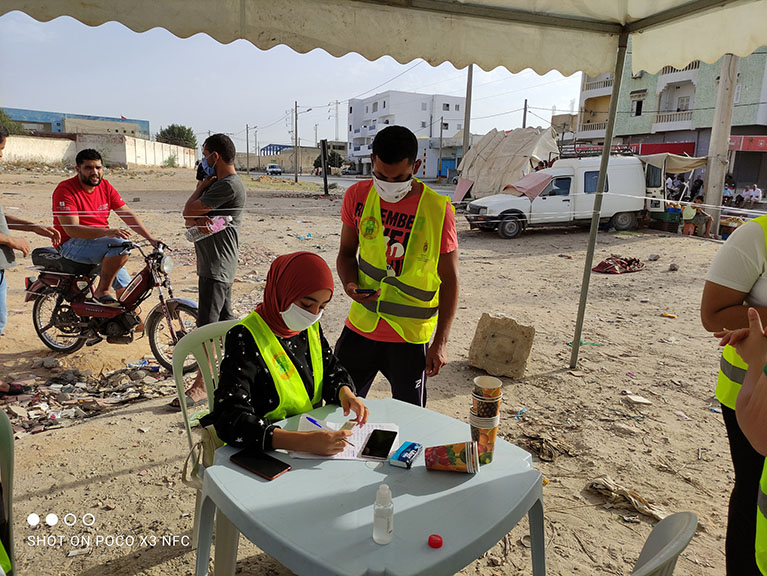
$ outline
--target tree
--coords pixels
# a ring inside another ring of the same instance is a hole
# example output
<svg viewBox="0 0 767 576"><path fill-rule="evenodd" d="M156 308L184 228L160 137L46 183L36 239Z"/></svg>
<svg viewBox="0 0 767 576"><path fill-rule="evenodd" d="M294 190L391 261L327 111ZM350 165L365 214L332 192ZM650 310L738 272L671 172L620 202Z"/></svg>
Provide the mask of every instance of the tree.
<svg viewBox="0 0 767 576"><path fill-rule="evenodd" d="M328 156L328 166L338 168L342 166L343 160L342 156L336 151L331 151ZM313 164L315 168L321 168L322 164L322 155L320 154L315 160Z"/></svg>
<svg viewBox="0 0 767 576"><path fill-rule="evenodd" d="M197 140L192 128L185 126L172 124L167 127L160 129L156 136L156 141L196 149L197 147Z"/></svg>
<svg viewBox="0 0 767 576"><path fill-rule="evenodd" d="M0 122L8 131L12 135L25 135L26 132L21 125L17 122L12 120L4 110L0 108Z"/></svg>

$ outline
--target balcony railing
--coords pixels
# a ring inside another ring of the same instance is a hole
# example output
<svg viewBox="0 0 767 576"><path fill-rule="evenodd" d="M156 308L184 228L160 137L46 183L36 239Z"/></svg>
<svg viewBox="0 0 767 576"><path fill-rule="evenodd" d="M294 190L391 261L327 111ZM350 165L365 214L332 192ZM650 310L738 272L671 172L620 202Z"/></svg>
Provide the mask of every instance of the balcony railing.
<svg viewBox="0 0 767 576"><path fill-rule="evenodd" d="M586 91L607 88L612 87L613 83L613 78L608 78L608 79L597 81L588 82L584 84L583 90Z"/></svg>
<svg viewBox="0 0 767 576"><path fill-rule="evenodd" d="M700 65L700 61L695 60L682 69L678 69L672 66L666 66L662 68L659 75L664 75L676 73L686 71L690 71L699 69Z"/></svg>
<svg viewBox="0 0 767 576"><path fill-rule="evenodd" d="M589 123L581 124L580 131L593 131L606 130L607 122L596 122L594 123Z"/></svg>
<svg viewBox="0 0 767 576"><path fill-rule="evenodd" d="M692 120L692 113L694 113L691 110L687 111L673 112L663 113L659 113L656 115L655 122L658 124L665 123L688 122Z"/></svg>

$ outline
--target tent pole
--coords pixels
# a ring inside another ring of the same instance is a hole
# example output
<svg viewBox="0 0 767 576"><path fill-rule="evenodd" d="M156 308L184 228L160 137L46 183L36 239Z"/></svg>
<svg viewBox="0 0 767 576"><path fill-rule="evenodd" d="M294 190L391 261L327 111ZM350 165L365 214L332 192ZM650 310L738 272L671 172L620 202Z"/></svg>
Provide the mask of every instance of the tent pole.
<svg viewBox="0 0 767 576"><path fill-rule="evenodd" d="M576 368L578 359L586 305L597 234L599 226L601 209L606 178L607 167L609 159L618 103L629 36L627 32L621 32L619 39L615 68L613 75L613 83L606 128L597 186L597 193L595 197L582 283L575 333L573 338L570 368Z"/></svg>

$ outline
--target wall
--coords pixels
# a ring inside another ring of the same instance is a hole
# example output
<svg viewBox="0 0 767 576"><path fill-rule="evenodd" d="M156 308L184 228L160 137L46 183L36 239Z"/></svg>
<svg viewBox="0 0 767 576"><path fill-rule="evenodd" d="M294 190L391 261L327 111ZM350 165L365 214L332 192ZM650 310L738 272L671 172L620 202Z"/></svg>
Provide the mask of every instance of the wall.
<svg viewBox="0 0 767 576"><path fill-rule="evenodd" d="M21 162L62 163L68 165L74 164L77 149L74 141L61 138L44 138L12 135L8 137L6 146L3 152L3 160L7 162Z"/></svg>
<svg viewBox="0 0 767 576"><path fill-rule="evenodd" d="M125 136L109 135L91 135L79 134L76 142L68 139L20 136L10 136L4 151L4 160L10 162L28 161L47 163L62 163L70 166L74 165L77 152L87 148L93 148L101 153L106 165L126 167L163 165L172 154L176 157L176 164L181 167L195 168L195 150L157 142Z"/></svg>

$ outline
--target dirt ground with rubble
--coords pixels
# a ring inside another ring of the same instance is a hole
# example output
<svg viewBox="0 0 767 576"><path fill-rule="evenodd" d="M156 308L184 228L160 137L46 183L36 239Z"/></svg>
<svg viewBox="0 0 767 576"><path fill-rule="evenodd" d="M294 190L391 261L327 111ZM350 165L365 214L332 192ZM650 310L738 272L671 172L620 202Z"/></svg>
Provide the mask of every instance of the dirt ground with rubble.
<svg viewBox="0 0 767 576"><path fill-rule="evenodd" d="M636 274L593 276L579 368L567 369L588 232L578 229L528 231L516 240L503 240L492 233L473 231L459 215L461 296L449 346L450 364L428 384L430 409L467 421L472 378L482 372L467 365L468 349L481 313L504 313L537 330L525 378L504 380L501 435L531 450L545 479L546 552L549 575L628 574L655 520L632 509L611 507L588 487L593 479L604 474L668 512L691 510L699 514L700 529L676 567L678 576L722 575L726 508L733 477L724 427L712 396L718 361L717 343L700 325L698 310L704 275L720 244L643 229L632 233L599 233L597 261L613 253L647 260L653 252L661 257ZM18 428L14 501L18 573L22 575L192 575L194 555L185 538L191 534L194 493L179 481L187 446L179 414L165 411L169 398L142 399L155 393L171 394L170 382L158 382L154 390L115 407L91 407L84 418L62 419L63 425L32 434L40 425L24 421L3 403ZM303 249L318 251L333 267L339 240L342 189L326 200L287 183L247 181L249 194L243 229L240 266L234 292L236 312L244 315L259 301L269 263L276 254ZM0 377L23 379L44 391L52 378L73 369L97 379L151 354L145 339L123 346L102 343L41 366L40 359L55 357L37 338L31 322L31 304L23 302L26 259L8 273L9 325L0 342ZM184 239L179 211L195 182L191 170L114 171L106 175L157 236L171 245L178 265L171 277L178 295L197 299L193 249ZM50 196L55 183L69 175L61 171L5 168L0 171L0 202L8 213L50 223ZM531 573L526 520L488 553L464 569L460 574L518 575ZM238 566L246 574L289 574L287 570L248 542L241 542ZM322 320L331 343L340 332L349 303L339 286ZM76 547L76 537L134 536L134 545ZM63 520L56 526L29 527L27 515L55 513ZM651 401L650 405L632 406L622 392L628 390ZM386 396L387 384L379 379L370 396ZM26 234L34 247L45 245L44 238ZM93 514L93 526L81 525L87 513ZM132 258L130 272L140 268L139 258ZM15 407L31 409L29 398Z"/></svg>

